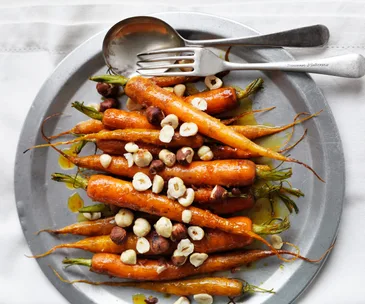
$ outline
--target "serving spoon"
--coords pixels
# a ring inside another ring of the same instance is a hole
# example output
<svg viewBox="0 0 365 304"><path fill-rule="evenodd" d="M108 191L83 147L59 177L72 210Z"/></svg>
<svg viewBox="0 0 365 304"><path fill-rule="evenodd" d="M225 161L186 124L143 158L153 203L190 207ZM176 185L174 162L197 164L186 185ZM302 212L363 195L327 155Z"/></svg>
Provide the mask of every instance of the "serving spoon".
<svg viewBox="0 0 365 304"><path fill-rule="evenodd" d="M136 62L138 61L137 54L148 51L160 49L189 46L213 46L236 45L254 46L275 47L308 47L323 46L328 42L329 36L329 31L327 27L323 25L316 25L305 27L264 35L259 35L247 37L200 40L189 40L184 38L168 24L160 19L149 16L139 16L125 19L115 24L107 33L103 42L103 54L106 64L113 72L128 76L135 72L137 68Z"/></svg>

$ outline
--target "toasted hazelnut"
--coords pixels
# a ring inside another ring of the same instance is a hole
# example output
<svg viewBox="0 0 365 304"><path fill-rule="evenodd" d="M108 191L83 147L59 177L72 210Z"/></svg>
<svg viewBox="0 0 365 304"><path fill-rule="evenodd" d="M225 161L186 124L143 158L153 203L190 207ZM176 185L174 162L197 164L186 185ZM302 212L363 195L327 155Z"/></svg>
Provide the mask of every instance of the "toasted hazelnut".
<svg viewBox="0 0 365 304"><path fill-rule="evenodd" d="M153 179L152 186L152 192L156 194L161 193L164 187L164 182L163 178L159 175L155 175Z"/></svg>
<svg viewBox="0 0 365 304"><path fill-rule="evenodd" d="M149 170L150 173L154 175L155 174L156 174L161 171L164 170L165 166L165 164L160 160L153 160L150 165Z"/></svg>
<svg viewBox="0 0 365 304"><path fill-rule="evenodd" d="M184 210L182 213L182 222L189 224L191 220L192 216L192 212L189 210Z"/></svg>
<svg viewBox="0 0 365 304"><path fill-rule="evenodd" d="M178 84L176 85L175 85L173 89L175 94L176 95L180 97L182 97L184 95L186 88L187 87L183 84Z"/></svg>
<svg viewBox="0 0 365 304"><path fill-rule="evenodd" d="M188 147L184 147L180 149L179 149L176 154L176 158L177 162L183 165L187 165L191 163L193 159L194 154L194 150L192 148Z"/></svg>
<svg viewBox="0 0 365 304"><path fill-rule="evenodd" d="M134 218L134 215L132 211L128 209L122 208L121 208L117 214L115 216L115 222L118 226L122 227L126 227L130 226L133 222Z"/></svg>
<svg viewBox="0 0 365 304"><path fill-rule="evenodd" d="M160 108L152 106L151 106L147 108L145 113L148 121L149 121L149 123L155 126L160 126L161 122L164 118L165 116L163 112Z"/></svg>
<svg viewBox="0 0 365 304"><path fill-rule="evenodd" d="M161 217L156 223L154 226L155 228L157 233L161 236L168 238L171 236L172 230L172 224L170 219L166 217Z"/></svg>
<svg viewBox="0 0 365 304"><path fill-rule="evenodd" d="M148 189L152 186L152 183L149 177L145 174L141 172L137 172L133 177L132 184L133 188L138 191L144 191Z"/></svg>
<svg viewBox="0 0 365 304"><path fill-rule="evenodd" d="M133 142L129 142L125 144L124 148L127 152L131 153L135 153L138 152L139 148L139 146Z"/></svg>
<svg viewBox="0 0 365 304"><path fill-rule="evenodd" d="M177 252L177 250L175 250L171 258L171 261L173 265L178 266L182 266L187 260L187 256L178 255Z"/></svg>
<svg viewBox="0 0 365 304"><path fill-rule="evenodd" d="M111 84L99 82L96 84L96 88L98 92L98 93L104 97L114 97L118 94L119 88L119 87L112 84Z"/></svg>
<svg viewBox="0 0 365 304"><path fill-rule="evenodd" d="M150 296L143 301L147 304L154 304L158 303L158 299L156 297ZM157 272L160 273L158 269L157 268Z"/></svg>
<svg viewBox="0 0 365 304"><path fill-rule="evenodd" d="M213 159L214 155L210 148L211 147L205 146L201 146L203 147L200 147L197 153L200 159L204 161L208 161Z"/></svg>
<svg viewBox="0 0 365 304"><path fill-rule="evenodd" d="M110 237L111 239L115 244L120 245L124 243L126 239L126 231L124 228L117 226L116 226L111 230Z"/></svg>
<svg viewBox="0 0 365 304"><path fill-rule="evenodd" d="M150 231L151 230L151 226L150 224L146 219L142 218L137 218L134 223L133 230L134 234L139 237L143 237L147 235Z"/></svg>
<svg viewBox="0 0 365 304"><path fill-rule="evenodd" d="M133 155L133 159L135 164L139 167L145 167L149 166L153 158L152 154L146 149L140 149L135 153Z"/></svg>
<svg viewBox="0 0 365 304"><path fill-rule="evenodd" d="M178 117L174 114L168 114L161 122L161 127L167 126L168 125L175 129L178 127L179 122Z"/></svg>
<svg viewBox="0 0 365 304"><path fill-rule="evenodd" d="M219 185L216 185L211 192L210 197L211 200L218 200L226 198L228 195L228 191L223 187Z"/></svg>
<svg viewBox="0 0 365 304"><path fill-rule="evenodd" d="M181 297L176 301L172 304L190 304L190 301L187 297L183 296Z"/></svg>
<svg viewBox="0 0 365 304"><path fill-rule="evenodd" d="M126 104L127 109L130 111L138 111L144 108L143 107L141 104L140 104L136 102L129 98L128 97Z"/></svg>
<svg viewBox="0 0 365 304"><path fill-rule="evenodd" d="M190 206L193 202L195 197L195 191L191 188L187 188L185 194L182 196L178 198L178 202L183 206L186 207Z"/></svg>
<svg viewBox="0 0 365 304"><path fill-rule="evenodd" d="M198 127L195 123L191 122L185 122L180 126L179 133L182 137L188 137L196 135L198 132Z"/></svg>
<svg viewBox="0 0 365 304"><path fill-rule="evenodd" d="M213 302L213 297L211 295L207 294L197 294L193 296L194 300L199 304L212 304Z"/></svg>
<svg viewBox="0 0 365 304"><path fill-rule="evenodd" d="M132 167L134 163L134 161L133 154L131 153L124 153L123 155L126 159L127 160L128 168Z"/></svg>
<svg viewBox="0 0 365 304"><path fill-rule="evenodd" d="M161 254L167 252L170 246L170 242L165 238L161 236L155 231L154 231L149 235L150 243L150 249L152 253L157 254Z"/></svg>
<svg viewBox="0 0 365 304"><path fill-rule="evenodd" d="M178 243L177 248L174 253L174 254L179 255L185 256L186 257L190 255L194 250L194 244L188 239L183 239Z"/></svg>
<svg viewBox="0 0 365 304"><path fill-rule="evenodd" d="M204 253L193 253L189 258L190 263L195 267L197 267L201 266L208 257L208 254Z"/></svg>
<svg viewBox="0 0 365 304"><path fill-rule="evenodd" d="M108 167L110 164L112 160L112 157L108 154L103 154L99 157L101 165L105 168L109 168Z"/></svg>
<svg viewBox="0 0 365 304"><path fill-rule="evenodd" d="M173 138L175 133L173 127L169 125L164 125L160 131L159 136L159 140L164 143L169 143L171 142Z"/></svg>
<svg viewBox="0 0 365 304"><path fill-rule="evenodd" d="M221 79L213 75L205 77L205 78L204 82L207 87L211 90L220 88L221 86L222 88L223 83Z"/></svg>
<svg viewBox="0 0 365 304"><path fill-rule="evenodd" d="M99 111L101 112L105 112L107 109L116 108L118 107L118 101L116 99L112 98L106 98L108 99L104 99L100 104L100 108Z"/></svg>
<svg viewBox="0 0 365 304"><path fill-rule="evenodd" d="M132 249L128 249L130 250L127 250L122 253L120 258L123 263L129 265L135 265L137 262L137 257L136 252Z"/></svg>
<svg viewBox="0 0 365 304"><path fill-rule="evenodd" d="M139 237L136 244L136 249L138 253L142 254L147 253L150 249L150 244L148 240L144 237Z"/></svg>
<svg viewBox="0 0 365 304"><path fill-rule="evenodd" d="M207 109L207 101L203 98L195 97L197 98L192 99L191 104L193 106L198 109L202 111L206 111Z"/></svg>
<svg viewBox="0 0 365 304"><path fill-rule="evenodd" d="M182 179L178 177L172 177L168 182L168 189L169 195L176 199L180 198L181 197L185 194L186 190L186 187Z"/></svg>
<svg viewBox="0 0 365 304"><path fill-rule="evenodd" d="M159 155L159 159L168 167L172 167L175 163L176 161L176 157L174 153L166 149L164 149L160 151L158 157Z"/></svg>
<svg viewBox="0 0 365 304"><path fill-rule="evenodd" d="M170 239L174 242L179 242L183 239L185 239L188 237L187 230L186 226L185 225L181 223L178 223L173 225L172 232Z"/></svg>
<svg viewBox="0 0 365 304"><path fill-rule="evenodd" d="M205 234L203 229L201 227L197 226L190 226L188 229L188 233L189 237L193 240L198 240L196 241L202 240Z"/></svg>
<svg viewBox="0 0 365 304"><path fill-rule="evenodd" d="M271 243L274 248L278 250L282 248L283 244L282 238L279 235L275 234L271 236Z"/></svg>

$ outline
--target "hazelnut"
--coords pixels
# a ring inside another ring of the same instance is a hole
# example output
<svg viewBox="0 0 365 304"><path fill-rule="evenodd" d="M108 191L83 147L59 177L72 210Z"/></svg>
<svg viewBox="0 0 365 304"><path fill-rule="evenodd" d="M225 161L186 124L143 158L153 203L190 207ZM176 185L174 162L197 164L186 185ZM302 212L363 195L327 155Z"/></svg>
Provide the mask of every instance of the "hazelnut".
<svg viewBox="0 0 365 304"><path fill-rule="evenodd" d="M151 246L150 247L151 252L157 254L161 254L165 252L169 249L170 245L170 242L165 238L157 234L159 233L152 231L149 237Z"/></svg>
<svg viewBox="0 0 365 304"><path fill-rule="evenodd" d="M221 87L222 87L223 83L221 79L213 75L209 76L206 76L204 82L207 87L211 90L217 89Z"/></svg>
<svg viewBox="0 0 365 304"><path fill-rule="evenodd" d="M146 149L140 149L135 153L133 155L133 160L135 164L139 167L145 167L149 166L153 159L153 157L151 153Z"/></svg>
<svg viewBox="0 0 365 304"><path fill-rule="evenodd" d="M180 126L179 133L182 137L188 137L196 135L198 132L198 127L195 123L191 122L185 122Z"/></svg>
<svg viewBox="0 0 365 304"><path fill-rule="evenodd" d="M152 106L151 106L147 108L145 113L148 121L149 121L149 123L155 126L160 126L161 121L163 120L165 116L163 112L160 108Z"/></svg>
<svg viewBox="0 0 365 304"><path fill-rule="evenodd" d="M192 148L188 147L184 147L180 149L179 149L176 154L176 158L177 162L183 165L187 165L191 163L193 159L194 154L194 150Z"/></svg>
<svg viewBox="0 0 365 304"><path fill-rule="evenodd" d="M101 112L105 112L107 109L116 108L118 107L118 101L116 99L112 98L106 98L108 99L104 99L100 104L100 108L99 111Z"/></svg>
<svg viewBox="0 0 365 304"><path fill-rule="evenodd" d="M171 261L173 265L178 266L182 266L187 260L187 256L177 255L175 253L177 250L175 250L175 251L171 258Z"/></svg>
<svg viewBox="0 0 365 304"><path fill-rule="evenodd" d="M216 185L211 192L210 197L211 200L218 200L226 198L228 195L228 191L224 188L222 186Z"/></svg>
<svg viewBox="0 0 365 304"><path fill-rule="evenodd" d="M111 240L116 244L119 245L123 244L123 243L126 239L126 231L124 228L117 226L115 226L111 231L110 236Z"/></svg>
<svg viewBox="0 0 365 304"><path fill-rule="evenodd" d="M235 187L231 189L231 193L235 196L240 196L241 194L241 190L238 188Z"/></svg>
<svg viewBox="0 0 365 304"><path fill-rule="evenodd" d="M162 149L159 153L158 157L167 167L171 167L175 164L176 160L176 157L174 153L166 149Z"/></svg>
<svg viewBox="0 0 365 304"><path fill-rule="evenodd" d="M144 300L146 304L154 304L158 303L158 299L156 297L150 296L148 298Z"/></svg>
<svg viewBox="0 0 365 304"><path fill-rule="evenodd" d="M160 160L153 160L150 165L149 170L150 174L156 174L161 171L164 170L165 166L165 164Z"/></svg>
<svg viewBox="0 0 365 304"><path fill-rule="evenodd" d="M132 184L133 188L138 191L144 191L148 189L152 186L152 183L149 177L145 174L141 172L137 172L133 177Z"/></svg>
<svg viewBox="0 0 365 304"><path fill-rule="evenodd" d="M92 221L100 219L102 214L100 213L102 212L94 212L88 213L84 212L86 213L82 213L84 217L90 221Z"/></svg>
<svg viewBox="0 0 365 304"><path fill-rule="evenodd" d="M179 242L183 239L186 239L188 236L187 229L185 225L180 223L178 223L173 225L171 237L170 237L173 242Z"/></svg>
<svg viewBox="0 0 365 304"><path fill-rule="evenodd" d="M104 83L100 82L96 84L96 88L99 94L103 96L104 97L109 97L118 95L119 87L112 84Z"/></svg>
<svg viewBox="0 0 365 304"><path fill-rule="evenodd" d="M211 147L205 146L201 146L203 147L200 147L197 153L200 159L204 161L208 161L213 159L214 157L214 155L210 148Z"/></svg>
<svg viewBox="0 0 365 304"><path fill-rule="evenodd" d="M193 296L194 300L199 304L212 304L213 302L213 297L211 295L207 294L197 294Z"/></svg>

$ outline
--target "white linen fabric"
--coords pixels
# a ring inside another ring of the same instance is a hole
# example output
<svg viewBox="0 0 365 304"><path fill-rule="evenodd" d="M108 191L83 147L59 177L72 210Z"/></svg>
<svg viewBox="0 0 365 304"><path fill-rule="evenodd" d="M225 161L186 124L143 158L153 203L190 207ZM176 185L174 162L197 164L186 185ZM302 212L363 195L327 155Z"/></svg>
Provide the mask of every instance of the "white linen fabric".
<svg viewBox="0 0 365 304"><path fill-rule="evenodd" d="M351 52L359 53L365 56L365 1L302 0L298 1L277 0L251 1L186 0L182 2L165 0L156 1L140 0L106 4L105 1L62 1L60 5L49 5L49 1L43 0L36 1L16 0L10 2L0 1L0 90L2 98L2 110L0 116L1 139L4 145L0 152L2 163L2 176L0 180L1 203L0 222L1 239L0 262L0 303L44 303L63 304L68 303L48 281L35 261L23 256L29 251L18 221L13 190L13 170L16 147L22 124L38 90L60 60L86 39L126 17L164 11L189 11L210 13L239 21L263 33L267 33L321 22L330 28L331 38L328 47L307 50L295 49L289 51L298 59L345 54ZM319 275L297 302L302 303L365 303L362 291L363 278L365 243L363 221L365 217L365 175L362 171L365 167L364 139L365 129L365 79L349 79L312 75L329 102L341 133L346 161L346 194L342 219L336 246Z"/></svg>

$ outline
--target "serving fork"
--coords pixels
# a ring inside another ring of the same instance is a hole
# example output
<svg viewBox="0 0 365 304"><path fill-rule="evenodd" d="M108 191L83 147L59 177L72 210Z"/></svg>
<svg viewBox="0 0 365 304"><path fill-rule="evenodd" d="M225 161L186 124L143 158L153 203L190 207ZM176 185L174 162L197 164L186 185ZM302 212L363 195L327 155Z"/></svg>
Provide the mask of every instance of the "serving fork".
<svg viewBox="0 0 365 304"><path fill-rule="evenodd" d="M137 55L140 59L137 63L139 67L136 72L145 76L204 76L213 75L220 72L228 70L248 70L277 71L302 72L313 73L344 77L353 78L359 78L365 75L365 59L362 55L356 54L351 54L319 59L291 61L260 63L233 63L221 59L209 49L197 47L182 47L178 48L163 49L141 53ZM168 69L177 69L172 71Z"/></svg>

